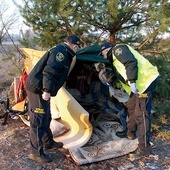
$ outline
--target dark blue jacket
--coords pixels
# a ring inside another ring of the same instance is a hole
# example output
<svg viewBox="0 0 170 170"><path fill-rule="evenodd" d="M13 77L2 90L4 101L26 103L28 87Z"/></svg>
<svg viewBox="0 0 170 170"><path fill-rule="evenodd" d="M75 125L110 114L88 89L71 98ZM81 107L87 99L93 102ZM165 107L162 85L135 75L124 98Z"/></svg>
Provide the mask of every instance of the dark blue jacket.
<svg viewBox="0 0 170 170"><path fill-rule="evenodd" d="M67 78L70 67L72 60L72 59L75 55L74 51L66 45L65 44L61 44L54 47L45 53L41 59L39 60L30 73L27 78L26 83L26 89L30 91L37 94L42 94L44 90L46 92L47 92L51 94L51 96L55 96L56 95L58 90L62 87Z"/></svg>

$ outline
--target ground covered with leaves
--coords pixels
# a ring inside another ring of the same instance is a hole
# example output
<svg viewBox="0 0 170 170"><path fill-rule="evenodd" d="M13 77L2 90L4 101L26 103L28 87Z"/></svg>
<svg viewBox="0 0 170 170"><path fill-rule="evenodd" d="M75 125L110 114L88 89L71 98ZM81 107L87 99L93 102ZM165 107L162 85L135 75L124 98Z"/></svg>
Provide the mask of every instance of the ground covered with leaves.
<svg viewBox="0 0 170 170"><path fill-rule="evenodd" d="M0 150L1 148L0 157L0 169L3 170L15 170L13 169L22 170L74 170L97 170L95 169L102 170L107 170L105 169L114 170L144 170L170 170L170 141L162 138L158 136L158 137L154 134L152 137L152 141L154 145L153 148L153 154L148 157L142 158L139 160L130 161L128 158L128 155L95 163L84 165L79 166L75 164L66 149L54 150L50 150L46 152L53 158L53 162L49 163L38 163L32 160L30 160L28 156L29 152L29 127L24 124L20 119L13 120L9 117L6 125L2 125L3 118L0 121L1 125L0 126Z"/></svg>

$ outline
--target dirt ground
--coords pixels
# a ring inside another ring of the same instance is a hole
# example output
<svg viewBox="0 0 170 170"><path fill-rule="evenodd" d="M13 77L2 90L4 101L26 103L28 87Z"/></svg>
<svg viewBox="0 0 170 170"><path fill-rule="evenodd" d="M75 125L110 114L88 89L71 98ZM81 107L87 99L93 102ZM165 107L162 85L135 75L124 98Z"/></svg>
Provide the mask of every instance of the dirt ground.
<svg viewBox="0 0 170 170"><path fill-rule="evenodd" d="M14 120L9 117L7 124L3 126L2 123L3 119L0 119L0 150L1 148L0 157L0 170L59 170L104 170L108 169L109 170L170 170L170 141L165 140L154 136L152 137L152 141L154 145L153 148L153 153L155 154L148 156L150 157L142 158L139 160L131 161L128 159L128 155L95 163L84 165L79 166L75 164L72 159L69 155L67 149L54 150L50 150L46 152L53 158L53 162L49 163L38 163L32 160L30 160L28 156L29 152L29 127L24 124L20 119Z"/></svg>

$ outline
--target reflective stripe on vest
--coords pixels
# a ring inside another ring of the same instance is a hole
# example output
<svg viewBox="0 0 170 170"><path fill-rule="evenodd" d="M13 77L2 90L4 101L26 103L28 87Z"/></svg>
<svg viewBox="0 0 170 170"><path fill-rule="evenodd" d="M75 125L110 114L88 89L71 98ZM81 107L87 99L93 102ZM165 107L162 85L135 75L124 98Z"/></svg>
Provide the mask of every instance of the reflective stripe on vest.
<svg viewBox="0 0 170 170"><path fill-rule="evenodd" d="M159 75L158 71L156 66L154 66L145 58L141 55L135 50L131 47L127 45L127 46L136 59L137 59L138 63L138 79L136 81L136 86L139 91L140 94L144 92L149 86ZM128 81L128 85L130 83L127 78L125 66L115 57L113 53L112 52L113 58L113 64L116 68L119 74L123 77L125 81ZM126 92L130 95L131 91L130 87L122 82L121 83Z"/></svg>

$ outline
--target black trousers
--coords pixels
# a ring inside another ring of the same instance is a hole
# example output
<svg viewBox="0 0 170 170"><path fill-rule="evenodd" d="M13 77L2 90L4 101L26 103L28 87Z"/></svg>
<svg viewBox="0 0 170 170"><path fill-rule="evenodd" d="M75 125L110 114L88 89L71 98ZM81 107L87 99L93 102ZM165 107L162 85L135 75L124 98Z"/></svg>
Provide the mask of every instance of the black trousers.
<svg viewBox="0 0 170 170"><path fill-rule="evenodd" d="M37 151L40 155L43 154L44 154L43 146L46 145L50 145L50 144L53 140L53 136L51 131L50 128L51 117L50 106L50 100L46 101L42 99L42 95L35 94L29 91L27 91L28 100L29 104L29 108L30 126L30 141L31 153L37 153Z"/></svg>
<svg viewBox="0 0 170 170"><path fill-rule="evenodd" d="M150 148L150 139L151 121L151 115L152 103L153 95L156 85L156 79L155 81L151 83L151 84L144 93L140 95L136 94L131 94L131 95L126 105L128 110L128 114L129 118L127 124L127 135L129 135L137 133L137 135L139 143L138 148L139 146L140 150L144 150L148 149L149 146Z"/></svg>

